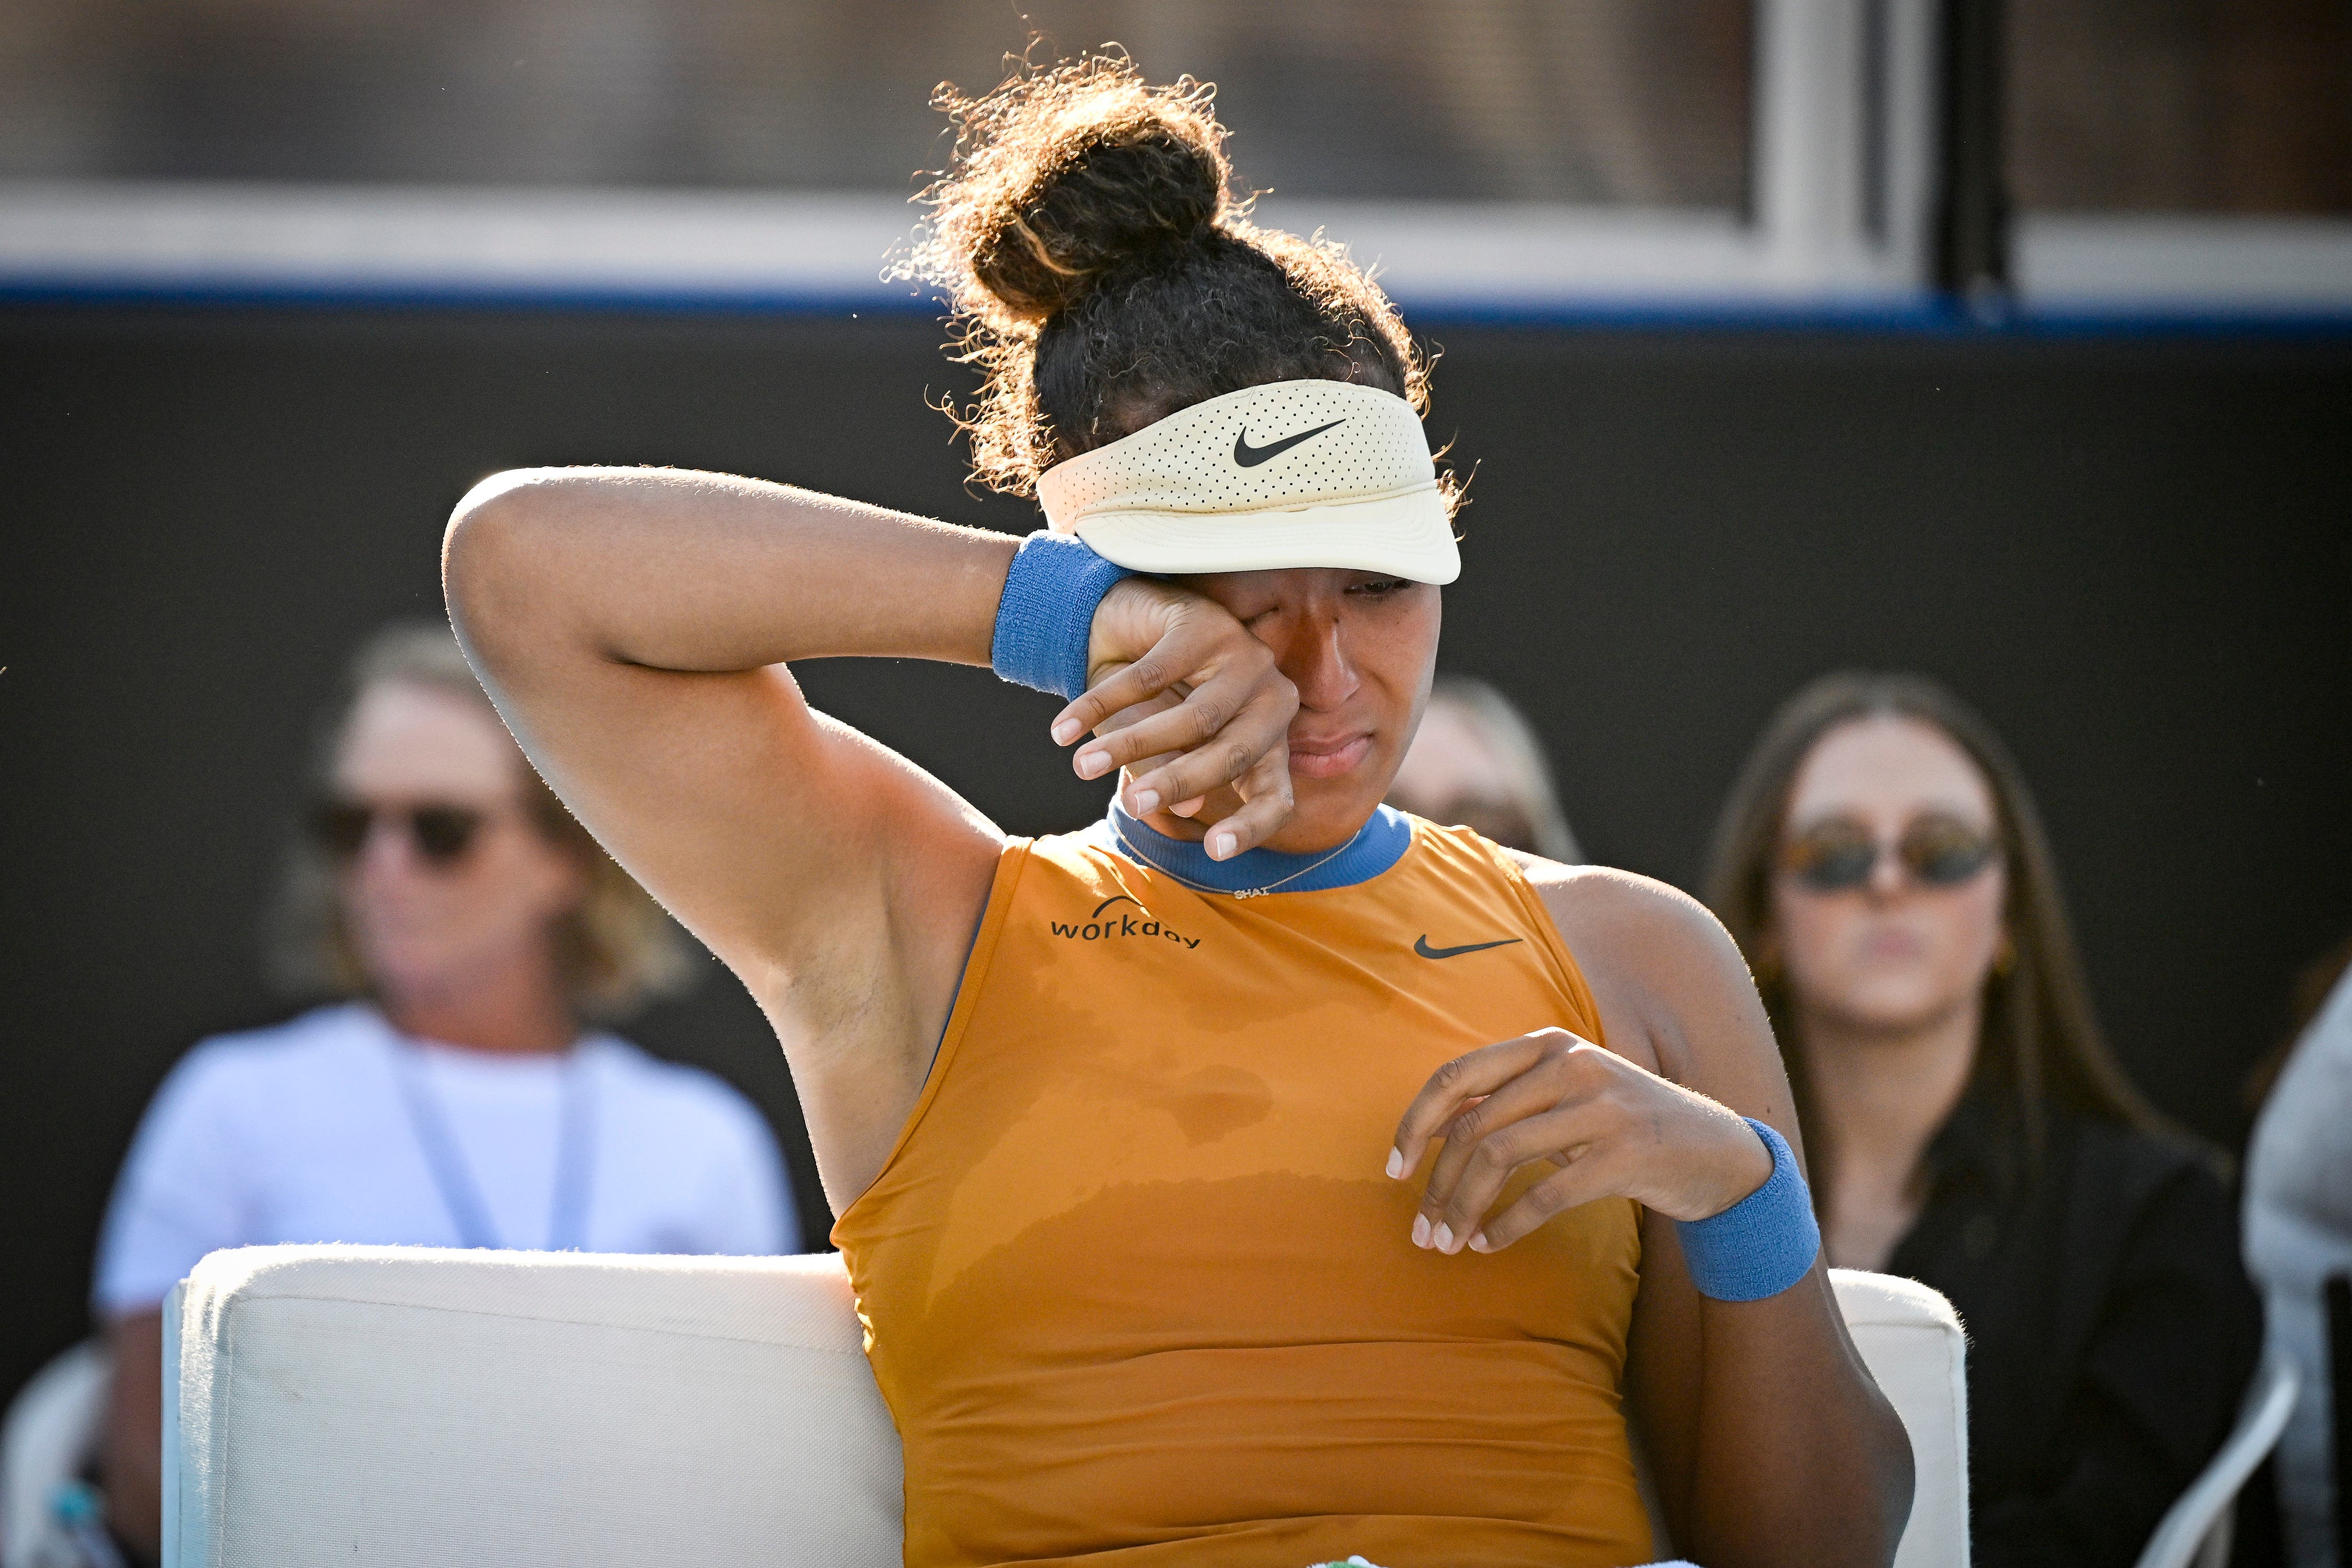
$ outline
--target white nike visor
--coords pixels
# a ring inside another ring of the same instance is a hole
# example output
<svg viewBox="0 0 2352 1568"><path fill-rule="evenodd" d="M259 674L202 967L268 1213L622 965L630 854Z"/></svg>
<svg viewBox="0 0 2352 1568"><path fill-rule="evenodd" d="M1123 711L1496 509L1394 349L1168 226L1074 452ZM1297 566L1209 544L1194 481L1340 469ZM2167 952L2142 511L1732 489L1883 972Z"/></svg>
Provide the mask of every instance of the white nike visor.
<svg viewBox="0 0 2352 1568"><path fill-rule="evenodd" d="M1446 502L1420 418L1409 403L1394 394L1349 383L1311 378L1251 386L1187 407L1119 440L1050 468L1037 480L1038 495L1052 531L1076 535L1103 558L1135 571L1160 575L1326 566L1371 572L1442 585L1456 580L1461 565Z"/></svg>

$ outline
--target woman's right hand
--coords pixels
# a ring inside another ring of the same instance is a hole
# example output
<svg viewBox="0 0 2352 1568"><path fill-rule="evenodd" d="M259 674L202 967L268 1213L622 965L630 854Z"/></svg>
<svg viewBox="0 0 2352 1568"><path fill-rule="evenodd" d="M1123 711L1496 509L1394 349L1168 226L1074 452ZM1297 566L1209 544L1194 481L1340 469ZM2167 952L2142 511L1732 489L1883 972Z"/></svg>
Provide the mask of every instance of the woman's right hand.
<svg viewBox="0 0 2352 1568"><path fill-rule="evenodd" d="M1080 777L1097 778L1118 767L1129 768L1123 805L1137 817L1164 808L1181 816L1207 815L1206 852L1221 861L1265 841L1286 822L1294 804L1288 768L1288 728L1299 704L1296 689L1276 666L1273 651L1223 606L1201 595L1152 578L1130 577L1115 585L1098 605L1090 629L1088 689L1056 716L1051 730L1056 743L1069 745L1091 731L1097 738L1079 748L1073 763Z"/></svg>

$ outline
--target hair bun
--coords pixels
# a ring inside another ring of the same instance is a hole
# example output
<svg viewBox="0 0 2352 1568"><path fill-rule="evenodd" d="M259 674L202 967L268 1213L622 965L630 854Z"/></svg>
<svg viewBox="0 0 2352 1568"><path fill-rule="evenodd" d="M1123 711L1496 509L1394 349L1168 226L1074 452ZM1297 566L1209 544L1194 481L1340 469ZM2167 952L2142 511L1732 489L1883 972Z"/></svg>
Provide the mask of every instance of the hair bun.
<svg viewBox="0 0 2352 1568"><path fill-rule="evenodd" d="M960 308L1003 330L1045 321L1109 274L1162 268L1216 232L1228 206L1229 166L1222 151L1223 132L1209 110L1213 89L1182 78L1164 89L1149 88L1125 58L1097 57L1016 78L984 99L971 100L943 88L939 98L959 132L954 163L947 177L927 194L932 208L929 233L917 251L913 271L949 289Z"/></svg>
<svg viewBox="0 0 2352 1568"><path fill-rule="evenodd" d="M971 437L974 477L1000 490L1028 494L1045 469L1192 405L1245 386L1307 378L1354 382L1401 395L1418 412L1426 409L1427 364L1390 300L1336 244L1258 228L1229 196L1230 172L1209 86L1183 77L1165 88L1148 87L1129 59L1114 53L1015 73L1004 85L976 100L944 87L935 98L957 131L951 167L924 195L931 208L910 255L892 272L943 290L954 305L950 348L956 362L979 373L978 399L965 407L951 394L938 404Z"/></svg>

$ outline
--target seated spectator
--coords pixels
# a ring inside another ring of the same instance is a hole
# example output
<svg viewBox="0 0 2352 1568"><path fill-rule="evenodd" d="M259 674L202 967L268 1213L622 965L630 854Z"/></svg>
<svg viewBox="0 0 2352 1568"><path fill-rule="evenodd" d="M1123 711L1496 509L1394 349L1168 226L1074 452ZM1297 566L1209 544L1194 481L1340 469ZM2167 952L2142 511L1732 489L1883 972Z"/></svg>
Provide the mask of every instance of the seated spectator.
<svg viewBox="0 0 2352 1568"><path fill-rule="evenodd" d="M2332 1367L2324 1293L2328 1279L2352 1273L2352 975L2338 952L2327 967L2335 973L2263 1105L2248 1154L2245 1201L2246 1262L2264 1292L2269 1345L2297 1368L2303 1388L2275 1456L2276 1489L2287 1561L2294 1568L2338 1568L2341 1500L2336 1494L2335 1400L2352 1381L2352 1373Z"/></svg>
<svg viewBox="0 0 2352 1568"><path fill-rule="evenodd" d="M1388 804L1442 825L1468 826L1498 845L1567 864L1580 864L1584 858L1559 805L1553 777L1540 742L1520 711L1493 686L1469 678L1440 675L1434 681L1420 726L1387 795Z"/></svg>
<svg viewBox="0 0 2352 1568"><path fill-rule="evenodd" d="M2258 1348L2259 1310L2239 1263L2234 1213L2213 1159L2166 1127L2131 1086L2100 1038L2039 817L2014 762L1983 721L1938 687L1917 678L1837 674L1814 682L1781 709L1751 755L1719 820L1708 880L1709 900L1748 954L1779 1037L1806 1138L1813 1191L1832 1264L1907 1275L1945 1293L1967 1324L1974 1561L1982 1567L2130 1565L2167 1508L2227 1436Z"/></svg>
<svg viewBox="0 0 2352 1568"><path fill-rule="evenodd" d="M592 841L522 759L445 626L389 627L362 649L334 724L305 840L291 863L277 954L291 978L348 997L277 1026L203 1041L173 1070L148 1110L118 1181L100 1249L94 1293L116 1365L101 1465L112 1528L141 1556L158 1547L161 1301L205 1253L246 1245L318 1242L755 1255L798 1249L780 1155L763 1120L740 1094L706 1072L657 1061L611 1033L583 1032L583 1019L612 1016L681 975L685 960L666 916Z"/></svg>

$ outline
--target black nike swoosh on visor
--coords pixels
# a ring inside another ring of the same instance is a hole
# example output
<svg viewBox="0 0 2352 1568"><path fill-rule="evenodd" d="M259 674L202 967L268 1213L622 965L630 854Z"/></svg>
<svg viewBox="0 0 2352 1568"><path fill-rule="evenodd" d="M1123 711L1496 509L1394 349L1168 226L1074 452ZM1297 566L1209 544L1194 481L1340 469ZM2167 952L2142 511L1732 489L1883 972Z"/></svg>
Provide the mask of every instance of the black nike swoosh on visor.
<svg viewBox="0 0 2352 1568"><path fill-rule="evenodd" d="M1237 435L1233 456L1235 463L1244 468L1257 466L1345 422L1343 418L1261 447L1252 447L1247 442L1245 426Z"/></svg>
<svg viewBox="0 0 2352 1568"><path fill-rule="evenodd" d="M1421 956L1430 959L1444 959L1501 946L1515 944L1524 940L1515 938L1444 948L1431 948L1424 933L1415 942L1414 950Z"/></svg>

